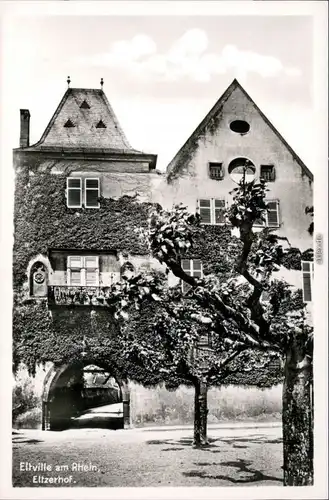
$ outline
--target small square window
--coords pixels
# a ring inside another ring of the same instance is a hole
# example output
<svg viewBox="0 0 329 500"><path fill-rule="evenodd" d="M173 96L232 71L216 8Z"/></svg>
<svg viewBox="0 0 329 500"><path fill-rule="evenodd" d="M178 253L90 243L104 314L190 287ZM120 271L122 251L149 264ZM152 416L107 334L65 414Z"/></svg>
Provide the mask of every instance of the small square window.
<svg viewBox="0 0 329 500"><path fill-rule="evenodd" d="M260 170L260 177L267 182L271 182L275 181L275 170L274 165L261 165Z"/></svg>
<svg viewBox="0 0 329 500"><path fill-rule="evenodd" d="M199 278L203 278L203 272L202 263L200 259L188 260L190 259L182 259L181 263L182 267L186 274ZM183 293L185 293L190 289L190 285L183 281L182 282L182 289Z"/></svg>
<svg viewBox="0 0 329 500"><path fill-rule="evenodd" d="M224 176L223 173L223 168L222 163L212 162L210 162L209 165L209 177L214 180L222 180Z"/></svg>

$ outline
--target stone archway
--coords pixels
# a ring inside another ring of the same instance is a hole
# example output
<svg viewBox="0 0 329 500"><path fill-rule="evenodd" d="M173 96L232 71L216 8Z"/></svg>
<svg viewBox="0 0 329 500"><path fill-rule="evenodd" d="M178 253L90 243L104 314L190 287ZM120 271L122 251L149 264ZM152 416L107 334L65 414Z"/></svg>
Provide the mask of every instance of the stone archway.
<svg viewBox="0 0 329 500"><path fill-rule="evenodd" d="M63 430L75 426L123 428L130 426L130 393L127 380L120 377L110 368L92 360L84 359L83 362L72 364L65 364L58 367L53 366L45 376L42 399L42 430ZM99 381L93 384L91 378L103 380L103 384ZM116 407L115 415L111 409Z"/></svg>

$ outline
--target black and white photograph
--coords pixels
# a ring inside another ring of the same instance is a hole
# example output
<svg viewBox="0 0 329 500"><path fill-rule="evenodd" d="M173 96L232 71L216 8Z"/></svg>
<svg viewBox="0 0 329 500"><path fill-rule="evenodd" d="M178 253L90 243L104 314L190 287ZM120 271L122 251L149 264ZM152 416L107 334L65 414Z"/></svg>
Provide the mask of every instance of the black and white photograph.
<svg viewBox="0 0 329 500"><path fill-rule="evenodd" d="M327 2L294 1L130 2L5 2L1 12L2 40L2 114L1 217L5 260L2 293L1 396L5 403L2 410L1 498L131 498L190 498L327 498L327 179Z"/></svg>

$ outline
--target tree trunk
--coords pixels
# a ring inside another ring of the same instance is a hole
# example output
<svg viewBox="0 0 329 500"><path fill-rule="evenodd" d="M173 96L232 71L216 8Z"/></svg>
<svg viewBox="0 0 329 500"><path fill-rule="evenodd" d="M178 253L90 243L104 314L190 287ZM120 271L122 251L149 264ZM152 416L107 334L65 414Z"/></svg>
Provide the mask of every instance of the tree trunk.
<svg viewBox="0 0 329 500"><path fill-rule="evenodd" d="M285 371L285 377L283 389L283 454L284 486L304 486L313 484L313 428L312 393L313 387L312 366L310 358L306 356L303 348L295 341L286 356Z"/></svg>
<svg viewBox="0 0 329 500"><path fill-rule="evenodd" d="M207 405L207 385L206 381L202 380L198 380L195 384L195 395L194 418L194 436L193 447L200 447L204 446L208 444L207 435L207 416L208 412Z"/></svg>

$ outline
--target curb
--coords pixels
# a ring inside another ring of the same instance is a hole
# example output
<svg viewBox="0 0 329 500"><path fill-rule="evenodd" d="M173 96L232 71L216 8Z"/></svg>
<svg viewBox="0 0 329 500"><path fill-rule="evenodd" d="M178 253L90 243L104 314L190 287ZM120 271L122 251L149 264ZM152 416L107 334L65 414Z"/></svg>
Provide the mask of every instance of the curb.
<svg viewBox="0 0 329 500"><path fill-rule="evenodd" d="M221 430L230 429L248 429L271 428L282 428L282 422L261 422L259 423L234 423L212 424L208 424L207 428L210 430L213 429L223 429ZM170 426L148 427L133 427L125 430L130 430L144 432L160 431L164 432L168 431L193 430L193 425L187 425L183 426Z"/></svg>

